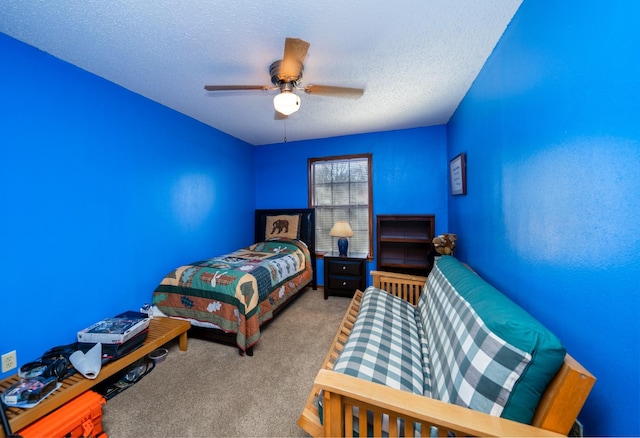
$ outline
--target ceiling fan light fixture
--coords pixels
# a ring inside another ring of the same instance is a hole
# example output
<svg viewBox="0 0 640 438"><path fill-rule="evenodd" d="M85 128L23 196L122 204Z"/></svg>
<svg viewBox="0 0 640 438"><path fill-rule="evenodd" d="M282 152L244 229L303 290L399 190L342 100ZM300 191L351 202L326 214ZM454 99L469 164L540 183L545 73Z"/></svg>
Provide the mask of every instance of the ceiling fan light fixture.
<svg viewBox="0 0 640 438"><path fill-rule="evenodd" d="M280 113L287 116L299 110L300 106L300 98L296 94L292 92L287 90L283 90L282 92L275 96L273 102L275 110Z"/></svg>

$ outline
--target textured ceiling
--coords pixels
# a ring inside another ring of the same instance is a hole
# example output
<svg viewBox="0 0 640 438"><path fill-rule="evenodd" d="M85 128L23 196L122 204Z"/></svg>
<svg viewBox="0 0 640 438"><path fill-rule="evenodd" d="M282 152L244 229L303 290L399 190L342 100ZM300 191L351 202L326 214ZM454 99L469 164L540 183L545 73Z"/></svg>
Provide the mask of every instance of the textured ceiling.
<svg viewBox="0 0 640 438"><path fill-rule="evenodd" d="M291 141L446 124L467 91L523 0L417 0L393 2L310 0L259 2L252 0L186 0L182 1L154 0L1 0L0 5L0 31L132 91L254 145L268 144ZM273 97L277 91L206 92L204 84L224 85L229 84L271 85L268 69L272 62L282 58L285 37L300 38L310 43L302 85L316 84L365 88L364 96L356 100L300 93L301 109L285 120L274 120Z"/></svg>

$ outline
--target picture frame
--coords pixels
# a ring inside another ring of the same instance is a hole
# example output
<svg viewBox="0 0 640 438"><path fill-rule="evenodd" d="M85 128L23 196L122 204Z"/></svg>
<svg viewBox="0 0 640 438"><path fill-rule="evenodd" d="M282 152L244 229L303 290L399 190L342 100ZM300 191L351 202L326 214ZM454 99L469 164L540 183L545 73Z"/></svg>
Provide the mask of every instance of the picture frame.
<svg viewBox="0 0 640 438"><path fill-rule="evenodd" d="M466 176L466 153L461 153L452 159L451 158L449 167L450 181L450 191L451 195L466 195L467 191Z"/></svg>

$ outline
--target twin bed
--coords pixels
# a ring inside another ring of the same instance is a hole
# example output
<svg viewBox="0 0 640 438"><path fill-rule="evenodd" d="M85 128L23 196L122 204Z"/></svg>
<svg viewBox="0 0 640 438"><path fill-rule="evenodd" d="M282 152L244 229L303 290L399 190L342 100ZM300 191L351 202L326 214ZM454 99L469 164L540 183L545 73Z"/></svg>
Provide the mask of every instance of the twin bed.
<svg viewBox="0 0 640 438"><path fill-rule="evenodd" d="M169 273L160 283L153 294L153 303L156 311L167 316L189 320L192 325L189 335L238 346L240 354L252 355L254 345L259 341L261 328L308 286L317 289L315 246L315 213L313 209L274 209L268 210L255 210L255 244L232 253L180 266Z"/></svg>

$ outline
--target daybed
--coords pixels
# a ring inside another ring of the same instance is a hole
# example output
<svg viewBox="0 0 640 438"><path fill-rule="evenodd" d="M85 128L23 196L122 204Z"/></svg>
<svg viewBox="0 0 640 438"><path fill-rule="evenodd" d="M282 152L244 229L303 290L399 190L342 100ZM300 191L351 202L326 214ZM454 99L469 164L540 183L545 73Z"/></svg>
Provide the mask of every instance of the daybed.
<svg viewBox="0 0 640 438"><path fill-rule="evenodd" d="M191 322L190 336L199 337L237 346L241 354L253 355L253 347L259 340L262 326L272 319L280 310L309 285L315 290L317 286L315 263L315 209L278 209L274 210L255 210L255 244L228 254L192 263L176 268L165 277L153 293L154 312L171 317L187 319Z"/></svg>
<svg viewBox="0 0 640 438"><path fill-rule="evenodd" d="M428 278L373 271L373 286L356 292L332 346L318 375L298 423L311 436L432 436L544 436L568 434L595 381L594 377L570 356L557 338L526 312L452 256L439 257Z"/></svg>

